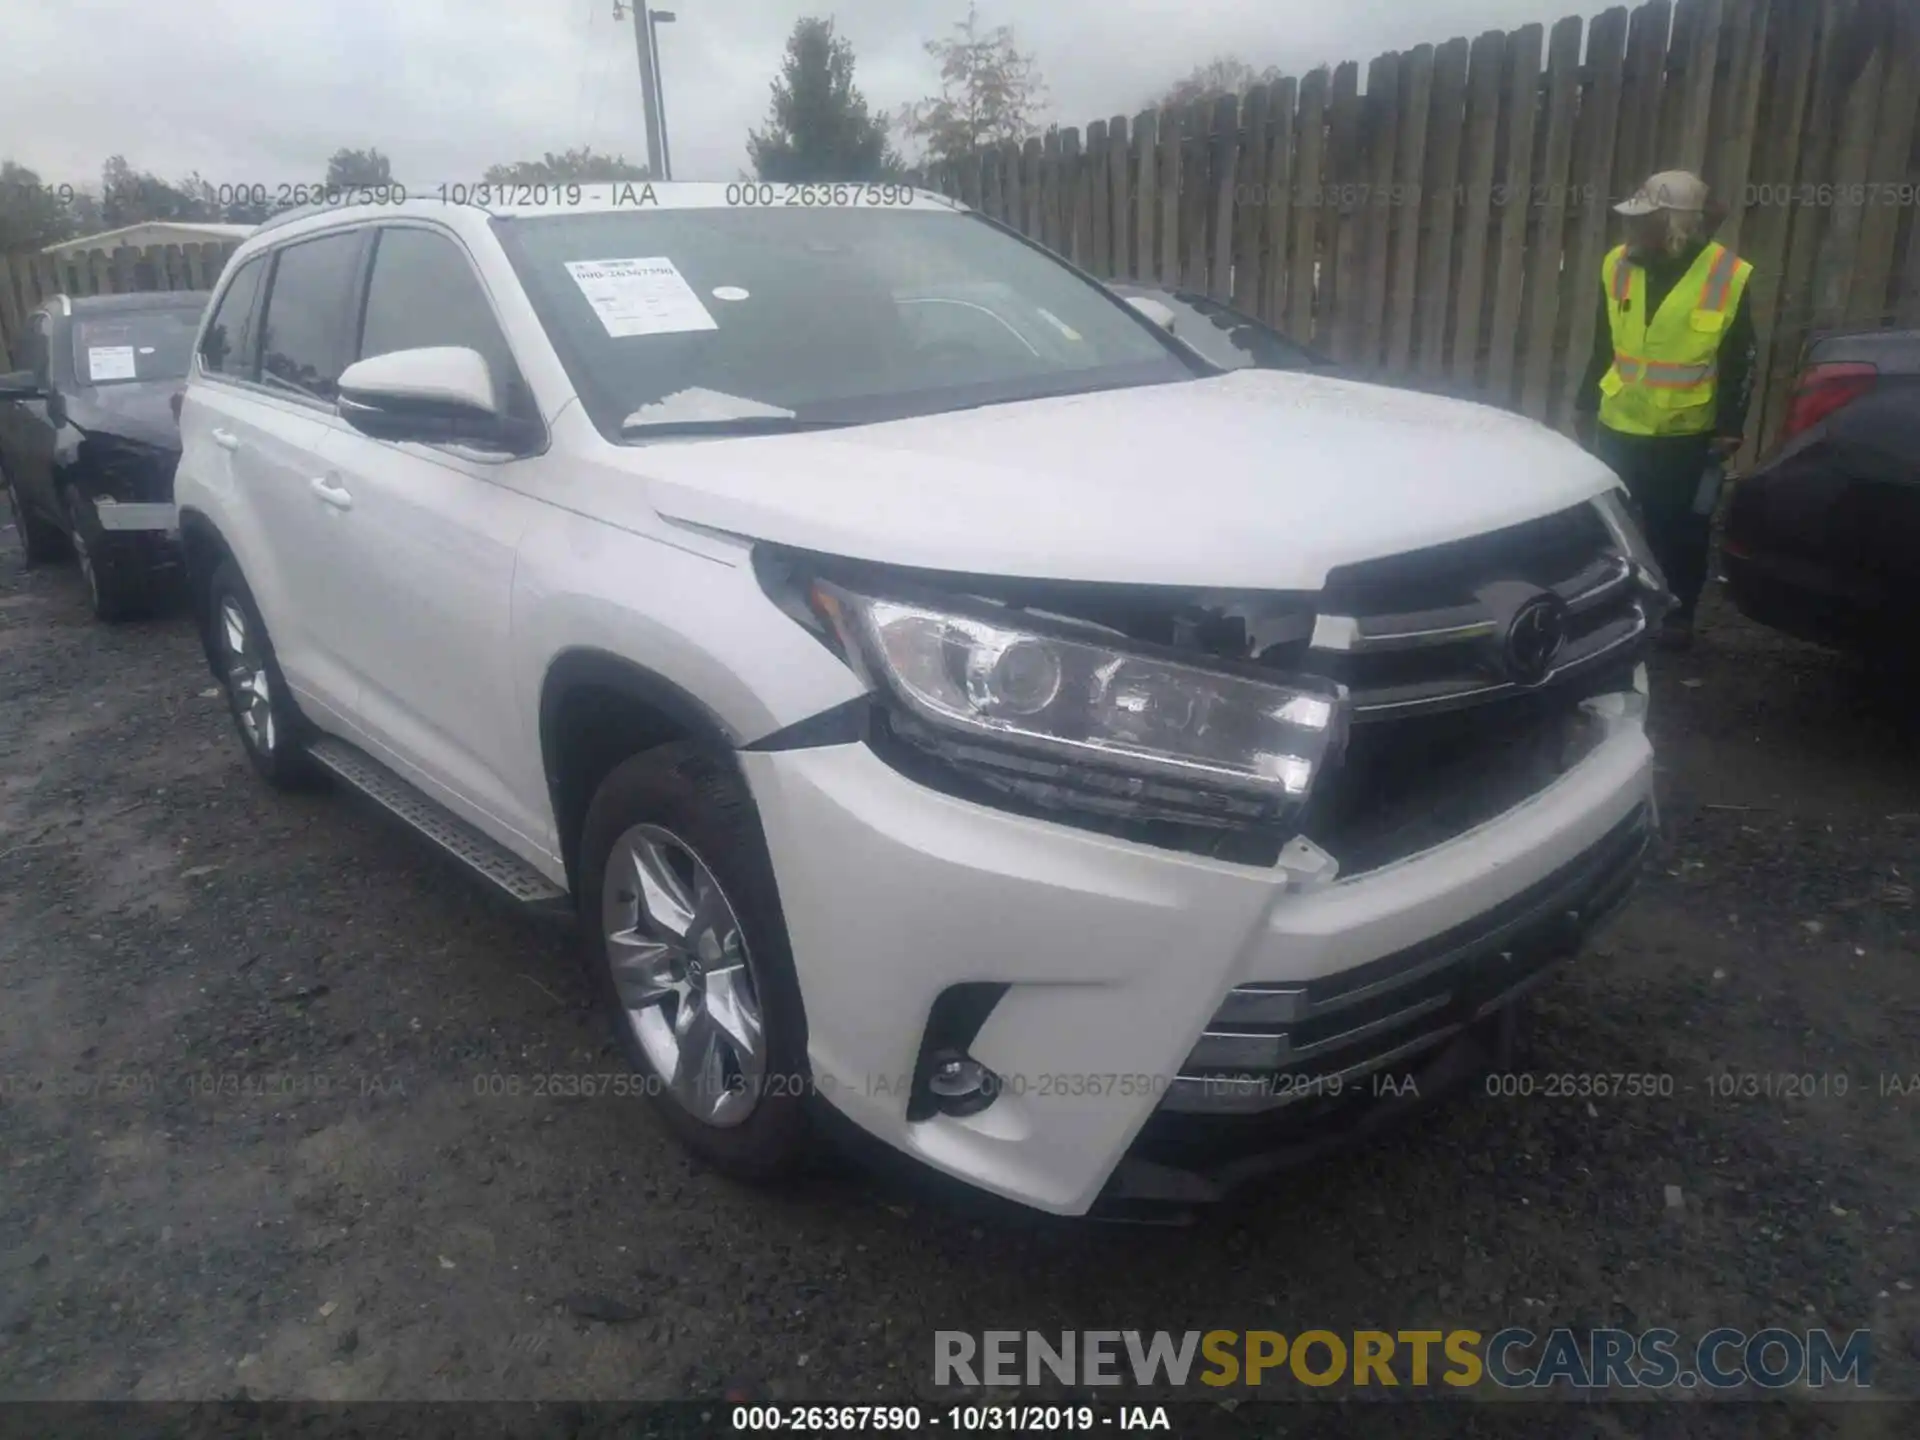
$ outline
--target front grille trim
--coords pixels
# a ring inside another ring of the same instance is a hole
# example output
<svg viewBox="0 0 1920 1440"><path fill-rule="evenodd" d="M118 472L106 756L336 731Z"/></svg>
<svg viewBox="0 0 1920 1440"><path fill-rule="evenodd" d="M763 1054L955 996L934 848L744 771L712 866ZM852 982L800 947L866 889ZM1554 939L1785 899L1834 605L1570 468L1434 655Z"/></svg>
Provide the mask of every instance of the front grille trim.
<svg viewBox="0 0 1920 1440"><path fill-rule="evenodd" d="M1435 611L1362 617L1353 615L1326 615L1326 628L1315 635L1314 648L1365 654L1452 644L1491 637L1499 629L1478 604ZM1606 553L1569 579L1549 588L1564 601L1570 614L1578 615L1604 605L1633 584L1636 572L1632 562L1619 553Z"/></svg>
<svg viewBox="0 0 1920 1440"><path fill-rule="evenodd" d="M1302 665L1347 685L1353 721L1363 723L1486 704L1575 681L1592 670L1628 656L1646 638L1657 616L1649 612L1660 587L1642 571L1591 501L1506 530L1356 566L1330 577ZM1515 681L1506 673L1502 653L1505 619L1529 592L1559 599L1572 631L1553 671L1532 684Z"/></svg>
<svg viewBox="0 0 1920 1440"><path fill-rule="evenodd" d="M1355 692L1352 701L1352 719L1356 723L1483 704L1504 697L1533 693L1576 679L1643 641L1652 627L1646 608L1636 602L1632 605L1623 630L1617 621L1597 644L1592 638L1577 648L1536 685L1525 686L1510 682L1477 683L1469 681L1439 688L1439 693L1427 693L1393 699L1394 691Z"/></svg>
<svg viewBox="0 0 1920 1440"><path fill-rule="evenodd" d="M1277 1068L1303 1062L1351 1046L1373 1035L1414 1021L1445 1007L1453 997L1444 992L1323 1039L1296 1045L1287 1033L1242 1033L1208 1029L1190 1054L1186 1064L1199 1069L1210 1070Z"/></svg>
<svg viewBox="0 0 1920 1440"><path fill-rule="evenodd" d="M1573 860L1524 890L1450 930L1341 974L1300 985L1246 985L1228 992L1166 1092L1162 1109L1183 1113L1249 1113L1281 1109L1440 1043L1503 1007L1549 977L1575 937L1610 916L1624 903L1652 838L1651 809L1644 802ZM1329 1034L1313 1035L1316 1023L1371 1002L1389 1002L1402 993L1408 1001ZM1481 965L1495 958L1514 967L1491 994L1483 993ZM1328 1059L1333 1062L1309 1073L1300 1067ZM1429 984L1431 994L1412 994Z"/></svg>
<svg viewBox="0 0 1920 1440"><path fill-rule="evenodd" d="M1172 1081L1160 1108L1165 1112L1215 1115L1262 1113L1280 1109L1303 1100L1321 1098L1331 1087L1341 1087L1443 1044L1457 1036L1466 1026L1460 1023L1450 1023L1425 1032L1392 1049L1361 1059L1342 1069L1326 1073L1298 1090L1275 1093L1281 1074L1253 1076L1239 1075L1198 1076L1181 1074Z"/></svg>

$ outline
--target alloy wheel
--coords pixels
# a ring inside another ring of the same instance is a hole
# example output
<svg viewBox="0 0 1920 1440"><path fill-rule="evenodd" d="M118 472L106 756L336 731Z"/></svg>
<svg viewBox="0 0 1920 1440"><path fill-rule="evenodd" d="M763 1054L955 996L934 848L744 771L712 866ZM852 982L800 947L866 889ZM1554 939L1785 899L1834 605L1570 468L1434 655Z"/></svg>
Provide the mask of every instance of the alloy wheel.
<svg viewBox="0 0 1920 1440"><path fill-rule="evenodd" d="M767 1048L755 975L738 914L713 873L688 844L663 827L644 823L627 829L614 844L606 865L603 892L603 936L624 1021L676 1104L701 1123L724 1129L744 1122L756 1107L765 1075Z"/></svg>
<svg viewBox="0 0 1920 1440"><path fill-rule="evenodd" d="M219 632L227 683L245 742L262 755L272 755L276 739L271 687L263 656L243 608L235 596L228 594L220 601Z"/></svg>

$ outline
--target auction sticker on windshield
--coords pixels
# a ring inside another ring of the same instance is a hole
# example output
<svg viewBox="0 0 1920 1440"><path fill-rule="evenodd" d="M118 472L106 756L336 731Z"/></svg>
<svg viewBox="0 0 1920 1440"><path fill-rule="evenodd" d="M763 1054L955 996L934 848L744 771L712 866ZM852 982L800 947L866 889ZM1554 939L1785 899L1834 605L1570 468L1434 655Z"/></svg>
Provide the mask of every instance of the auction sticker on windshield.
<svg viewBox="0 0 1920 1440"><path fill-rule="evenodd" d="M667 256L566 262L566 267L611 338L641 335L715 330L719 327L690 285Z"/></svg>
<svg viewBox="0 0 1920 1440"><path fill-rule="evenodd" d="M130 379L136 376L136 364L133 346L89 347L88 354L89 380L96 381Z"/></svg>

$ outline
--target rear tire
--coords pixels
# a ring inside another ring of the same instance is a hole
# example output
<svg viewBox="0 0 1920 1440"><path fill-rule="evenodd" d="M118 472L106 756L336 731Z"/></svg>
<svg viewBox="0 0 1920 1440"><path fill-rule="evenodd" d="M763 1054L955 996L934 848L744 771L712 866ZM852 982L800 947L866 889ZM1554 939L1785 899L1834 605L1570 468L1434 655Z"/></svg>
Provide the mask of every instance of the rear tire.
<svg viewBox="0 0 1920 1440"><path fill-rule="evenodd" d="M236 565L227 559L216 569L208 588L207 634L235 727L251 764L267 783L280 790L312 789L325 774L304 749L312 730L299 712L281 672L255 602Z"/></svg>
<svg viewBox="0 0 1920 1440"><path fill-rule="evenodd" d="M26 563L30 566L44 565L63 559L66 553L65 537L57 527L34 515L22 501L16 489L5 475L4 471L0 471L0 481L6 484L12 522L19 537Z"/></svg>
<svg viewBox="0 0 1920 1440"><path fill-rule="evenodd" d="M68 516L70 543L87 590L90 608L97 619L109 623L141 617L152 609L148 571L138 557L105 543L105 532L88 512L87 505L74 490L66 490L63 506Z"/></svg>
<svg viewBox="0 0 1920 1440"><path fill-rule="evenodd" d="M798 1170L811 1149L804 1013L773 874L753 800L729 766L688 743L672 743L646 752L619 765L600 786L586 815L579 852L580 910L591 977L629 1065L641 1076L662 1120L685 1147L723 1173L752 1182L767 1182Z"/></svg>

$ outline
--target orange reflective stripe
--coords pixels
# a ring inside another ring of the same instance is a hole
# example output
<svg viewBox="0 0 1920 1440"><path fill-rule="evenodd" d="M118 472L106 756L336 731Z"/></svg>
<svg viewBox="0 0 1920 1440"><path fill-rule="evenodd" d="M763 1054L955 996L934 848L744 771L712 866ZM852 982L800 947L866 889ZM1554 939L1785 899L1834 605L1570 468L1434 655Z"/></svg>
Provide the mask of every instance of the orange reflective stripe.
<svg viewBox="0 0 1920 1440"><path fill-rule="evenodd" d="M1687 390L1700 388L1717 379L1717 370L1711 367L1670 367L1673 373L1664 375L1655 367L1649 367L1649 372L1640 382L1650 389Z"/></svg>
<svg viewBox="0 0 1920 1440"><path fill-rule="evenodd" d="M1722 312L1726 307L1738 259L1731 250L1724 247L1718 247L1718 253L1703 285L1699 308L1712 312Z"/></svg>

